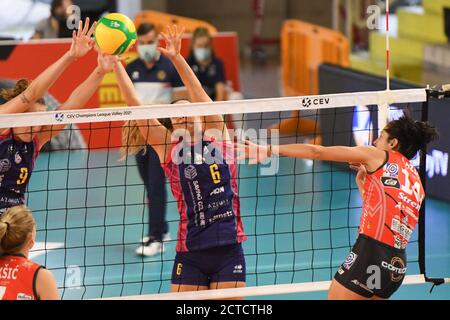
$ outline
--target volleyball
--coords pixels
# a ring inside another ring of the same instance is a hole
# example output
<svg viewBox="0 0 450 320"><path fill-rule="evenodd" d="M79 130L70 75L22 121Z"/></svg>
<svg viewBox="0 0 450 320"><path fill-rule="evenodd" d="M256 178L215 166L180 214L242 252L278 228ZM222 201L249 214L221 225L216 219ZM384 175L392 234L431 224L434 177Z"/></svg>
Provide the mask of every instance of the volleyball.
<svg viewBox="0 0 450 320"><path fill-rule="evenodd" d="M137 36L136 35L136 29L132 20L125 15L118 13L111 13L101 18L95 29L94 37L98 46L103 53L108 54L120 55L126 52L135 44Z"/></svg>

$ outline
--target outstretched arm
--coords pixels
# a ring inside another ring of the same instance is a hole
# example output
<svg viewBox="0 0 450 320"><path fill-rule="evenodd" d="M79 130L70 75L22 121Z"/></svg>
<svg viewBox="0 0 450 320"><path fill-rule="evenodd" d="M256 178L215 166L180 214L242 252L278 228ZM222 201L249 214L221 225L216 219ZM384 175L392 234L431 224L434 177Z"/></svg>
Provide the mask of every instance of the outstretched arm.
<svg viewBox="0 0 450 320"><path fill-rule="evenodd" d="M66 102L61 105L57 110L70 110L82 108L85 105L95 92L103 79L105 74L112 71L115 63L115 57L103 55L99 52L98 57L98 65L86 80L74 90ZM39 137L39 141L42 146L51 139L60 133L60 131L64 129L66 125L57 125L55 126L46 126L42 128Z"/></svg>
<svg viewBox="0 0 450 320"><path fill-rule="evenodd" d="M193 71L180 52L181 46L181 41L183 34L183 30L179 33L176 26L172 28L168 27L167 30L167 34L161 33L162 36L166 43L166 48L158 48L159 51L171 60L186 87L191 98L191 102L212 102L211 98L208 95L203 88L200 82ZM221 134L218 138L229 141L229 135L222 115L214 115L212 116L206 116L204 120L206 122L206 126L205 130L212 129L220 130Z"/></svg>
<svg viewBox="0 0 450 320"><path fill-rule="evenodd" d="M93 45L91 38L92 33L94 32L95 22L89 30L89 18L87 18L83 28L83 24L80 20L79 28L77 32L73 30L73 35L72 44L70 50L57 61L38 76L23 93L0 106L0 114L21 113L27 111L30 106L38 100L43 97L46 92L67 68L70 64L90 51Z"/></svg>
<svg viewBox="0 0 450 320"><path fill-rule="evenodd" d="M146 140L148 144L152 145L159 156L161 163L165 161L166 154L170 147L170 131L165 127L156 119L149 119L147 120L137 120L140 132ZM114 71L116 75L118 85L127 105L130 106L137 106L142 105L135 88L124 67L120 61L116 58L114 66Z"/></svg>
<svg viewBox="0 0 450 320"><path fill-rule="evenodd" d="M275 146L268 146L258 145L246 140L245 144L239 144L237 148L241 154L240 159L251 159L250 164L262 162L270 156L275 155L307 159L318 160L353 163L358 163L366 166L367 170L374 171L386 160L386 153L383 151L374 147L366 146L351 147L339 146L324 147L319 145L301 144L294 144Z"/></svg>

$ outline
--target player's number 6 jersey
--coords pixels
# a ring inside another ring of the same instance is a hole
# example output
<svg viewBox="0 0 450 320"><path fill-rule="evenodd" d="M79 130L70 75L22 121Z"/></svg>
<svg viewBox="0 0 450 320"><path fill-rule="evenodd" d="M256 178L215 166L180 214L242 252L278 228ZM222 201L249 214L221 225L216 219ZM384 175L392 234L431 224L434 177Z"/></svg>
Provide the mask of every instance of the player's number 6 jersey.
<svg viewBox="0 0 450 320"><path fill-rule="evenodd" d="M180 215L177 250L178 252L203 250L209 248L239 243L245 240L240 213L240 207L236 180L237 169L232 158L234 150L232 144L210 141L204 141L200 144L186 147L181 142L175 145L165 166L166 174L170 180L172 191L177 202Z"/></svg>

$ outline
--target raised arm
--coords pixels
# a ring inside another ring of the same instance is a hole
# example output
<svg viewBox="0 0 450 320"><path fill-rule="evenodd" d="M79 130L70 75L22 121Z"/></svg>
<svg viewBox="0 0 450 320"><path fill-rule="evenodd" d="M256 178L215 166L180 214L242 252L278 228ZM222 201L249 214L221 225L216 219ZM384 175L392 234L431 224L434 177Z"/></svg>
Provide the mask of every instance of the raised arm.
<svg viewBox="0 0 450 320"><path fill-rule="evenodd" d="M70 64L90 51L93 45L91 37L95 27L95 22L89 30L89 18L87 18L83 28L83 22L80 22L78 31L73 31L73 35L72 44L70 50L38 76L23 93L0 106L0 114L21 113L27 111L30 106L45 95L47 91L67 68Z"/></svg>
<svg viewBox="0 0 450 320"><path fill-rule="evenodd" d="M181 48L181 41L183 34L183 30L179 33L175 24L173 28L167 27L167 33L160 33L166 43L166 48L159 47L158 50L167 57L169 58L175 67L187 89L192 102L212 102L211 98L208 95L203 88L202 85L189 65L180 52ZM226 126L222 115L218 115L208 116L204 117L205 125L206 123L205 130L211 129L215 129L222 133L217 138L226 140L230 140Z"/></svg>
<svg viewBox="0 0 450 320"><path fill-rule="evenodd" d="M105 74L112 71L115 63L115 57L103 55L99 52L98 57L98 65L86 80L77 87L72 93L66 102L64 102L57 110L70 110L83 108L88 101L96 91L101 82L104 78ZM42 128L39 137L39 141L42 146L52 138L59 134L65 127L67 125L58 125L54 126L46 126Z"/></svg>
<svg viewBox="0 0 450 320"><path fill-rule="evenodd" d="M167 153L170 147L170 131L165 127L156 119L149 119L147 120L138 120L136 121L140 131L148 144L152 145L155 150L158 154L161 162L164 162ZM127 105L130 106L137 106L142 105L135 88L124 67L120 61L116 59L113 69L116 75L118 85Z"/></svg>

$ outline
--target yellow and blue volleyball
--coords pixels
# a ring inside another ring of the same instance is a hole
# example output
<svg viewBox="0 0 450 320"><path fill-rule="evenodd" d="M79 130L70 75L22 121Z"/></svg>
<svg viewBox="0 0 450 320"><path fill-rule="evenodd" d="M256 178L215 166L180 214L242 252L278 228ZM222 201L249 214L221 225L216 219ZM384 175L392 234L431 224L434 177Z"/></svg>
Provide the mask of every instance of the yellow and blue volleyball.
<svg viewBox="0 0 450 320"><path fill-rule="evenodd" d="M101 18L96 25L94 36L97 44L101 51L106 54L120 55L128 51L135 43L137 38L135 25L132 20L125 15L118 13L111 13Z"/></svg>

